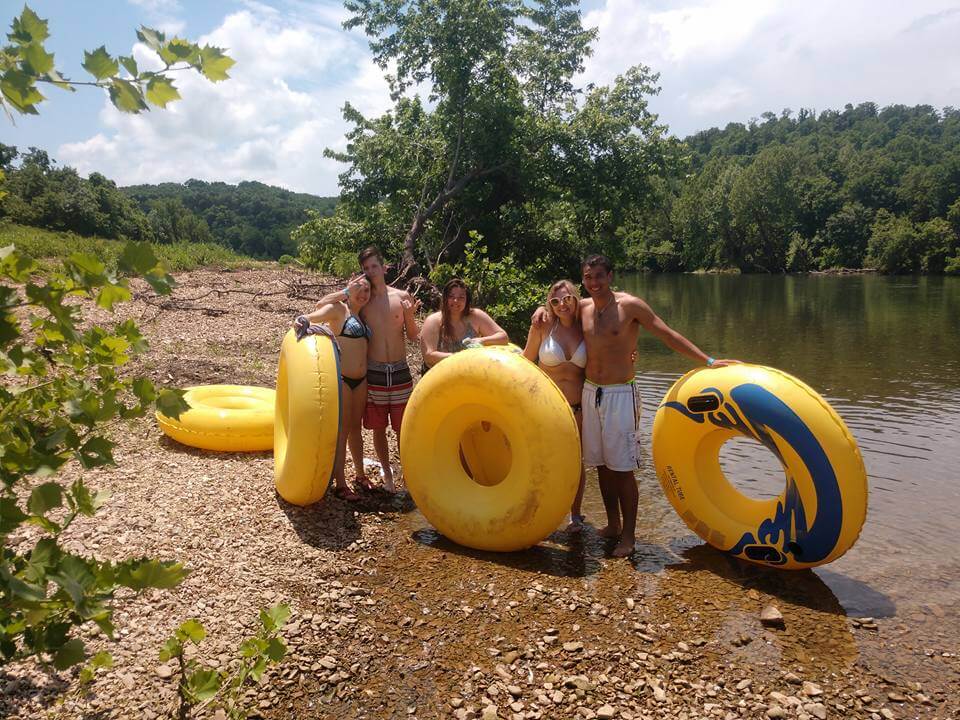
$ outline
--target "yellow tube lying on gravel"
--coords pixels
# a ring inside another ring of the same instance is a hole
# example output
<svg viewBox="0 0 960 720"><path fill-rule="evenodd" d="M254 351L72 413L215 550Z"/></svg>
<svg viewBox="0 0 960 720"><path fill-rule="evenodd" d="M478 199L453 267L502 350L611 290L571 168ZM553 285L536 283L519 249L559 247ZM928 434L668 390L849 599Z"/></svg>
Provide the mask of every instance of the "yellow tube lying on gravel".
<svg viewBox="0 0 960 720"><path fill-rule="evenodd" d="M275 394L273 389L251 386L229 385L205 385L186 388L184 398L191 407L176 420L157 412L156 417L159 426L166 435L183 444L201 449L232 452L251 452L269 450L274 446L274 414Z"/></svg>
<svg viewBox="0 0 960 720"><path fill-rule="evenodd" d="M338 351L331 338L321 335L311 335L298 342L294 330L289 330L282 343L278 366L273 443L275 459L275 482L278 493L288 502L302 506L316 502L324 496L332 478L340 427L341 389Z"/></svg>
<svg viewBox="0 0 960 720"><path fill-rule="evenodd" d="M530 547L550 535L560 525L575 496L580 476L580 442L574 414L560 390L540 369L508 348L494 346L460 352L435 365L415 387L405 412L400 437L400 450L406 484L421 513L438 531L461 545L482 550L509 551Z"/></svg>

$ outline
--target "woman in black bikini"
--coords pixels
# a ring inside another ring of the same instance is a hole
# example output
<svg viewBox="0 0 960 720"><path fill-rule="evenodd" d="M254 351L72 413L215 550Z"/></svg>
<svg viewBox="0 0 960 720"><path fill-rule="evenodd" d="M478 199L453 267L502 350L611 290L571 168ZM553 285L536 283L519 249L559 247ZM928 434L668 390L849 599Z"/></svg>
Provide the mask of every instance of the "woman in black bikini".
<svg viewBox="0 0 960 720"><path fill-rule="evenodd" d="M340 349L341 389L341 425L334 474L336 496L348 501L355 501L361 498L348 485L345 478L346 446L348 442L355 469L356 476L362 484L365 479L363 468L363 442L361 421L367 398L367 344L371 331L359 316L360 309L369 302L371 287L369 281L363 276L351 282L344 293L346 299L321 306L307 317L311 323L326 324L335 335ZM371 489L369 484L364 484L364 489Z"/></svg>

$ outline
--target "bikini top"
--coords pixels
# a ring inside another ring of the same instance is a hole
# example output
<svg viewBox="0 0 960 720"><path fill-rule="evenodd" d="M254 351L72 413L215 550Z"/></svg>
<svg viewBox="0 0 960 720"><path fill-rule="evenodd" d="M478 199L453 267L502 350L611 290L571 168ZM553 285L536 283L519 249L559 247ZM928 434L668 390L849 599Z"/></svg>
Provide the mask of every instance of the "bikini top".
<svg viewBox="0 0 960 720"><path fill-rule="evenodd" d="M351 314L346 319L340 333L340 336L357 339L362 338L370 338L371 334L370 328L358 316Z"/></svg>
<svg viewBox="0 0 960 720"><path fill-rule="evenodd" d="M473 326L469 321L465 321L465 332L463 338L457 340L440 337L437 350L441 352L455 353L464 349L463 345L463 341L469 339L477 337L476 331Z"/></svg>
<svg viewBox="0 0 960 720"><path fill-rule="evenodd" d="M570 362L581 368L585 368L587 361L585 340L581 341L571 358L567 358L562 346L553 336L553 332L556 327L556 323L547 337L543 341L539 349L539 359L542 364L549 367L553 367L561 364L564 362Z"/></svg>

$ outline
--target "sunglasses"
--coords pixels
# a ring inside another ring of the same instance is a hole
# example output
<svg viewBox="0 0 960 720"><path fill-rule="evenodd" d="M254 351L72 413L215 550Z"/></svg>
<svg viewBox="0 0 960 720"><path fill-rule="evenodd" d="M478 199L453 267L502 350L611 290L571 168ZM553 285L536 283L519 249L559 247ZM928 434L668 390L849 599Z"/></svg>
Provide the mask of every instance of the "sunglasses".
<svg viewBox="0 0 960 720"><path fill-rule="evenodd" d="M561 303L568 304L573 302L573 296L569 295L560 298L554 297L550 299L550 305L553 307L558 307Z"/></svg>

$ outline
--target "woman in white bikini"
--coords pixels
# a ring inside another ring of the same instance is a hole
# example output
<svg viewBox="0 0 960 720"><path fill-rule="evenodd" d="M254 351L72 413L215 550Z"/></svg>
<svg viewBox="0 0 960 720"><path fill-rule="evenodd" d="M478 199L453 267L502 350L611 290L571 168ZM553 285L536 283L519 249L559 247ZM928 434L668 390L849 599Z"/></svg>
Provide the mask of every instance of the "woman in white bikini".
<svg viewBox="0 0 960 720"><path fill-rule="evenodd" d="M559 387L573 410L579 430L582 422L581 399L585 377L586 349L580 319L579 297L573 283L568 280L558 280L548 290L546 303L547 323L531 323L524 352L525 357L538 365ZM580 483L571 510L571 522L567 529L571 532L581 532L584 520L581 509L585 483L584 469L581 464Z"/></svg>

